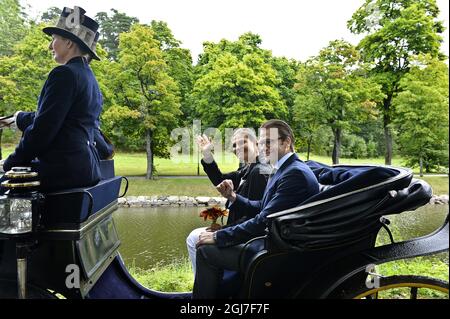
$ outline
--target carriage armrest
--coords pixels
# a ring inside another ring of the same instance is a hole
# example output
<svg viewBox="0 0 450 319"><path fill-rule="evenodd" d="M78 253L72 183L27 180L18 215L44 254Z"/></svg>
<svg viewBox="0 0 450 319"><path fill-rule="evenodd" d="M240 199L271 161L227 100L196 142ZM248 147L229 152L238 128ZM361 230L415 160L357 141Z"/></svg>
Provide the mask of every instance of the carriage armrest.
<svg viewBox="0 0 450 319"><path fill-rule="evenodd" d="M122 176L118 176L112 178L106 179L91 187L70 189L61 191L44 194L45 198L44 202L41 208L41 223L45 228L51 225L64 224L79 224L84 222L90 217L110 205L117 202L117 198L120 190Z"/></svg>
<svg viewBox="0 0 450 319"><path fill-rule="evenodd" d="M247 268L250 264L253 259L261 252L264 251L266 244L265 239L266 241L266 236L261 236L252 239L245 243L242 250L241 250L239 258L239 266L241 273L245 273Z"/></svg>
<svg viewBox="0 0 450 319"><path fill-rule="evenodd" d="M323 192L333 187L333 185L329 185L321 184L319 182L319 192Z"/></svg>

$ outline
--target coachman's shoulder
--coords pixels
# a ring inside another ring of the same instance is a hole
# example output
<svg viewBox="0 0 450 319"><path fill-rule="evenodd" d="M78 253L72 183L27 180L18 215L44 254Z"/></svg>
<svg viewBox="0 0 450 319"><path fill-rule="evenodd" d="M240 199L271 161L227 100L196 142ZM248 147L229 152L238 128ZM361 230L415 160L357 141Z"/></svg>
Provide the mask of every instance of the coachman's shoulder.
<svg viewBox="0 0 450 319"><path fill-rule="evenodd" d="M50 73L48 77L49 80L56 79L60 80L62 79L69 80L74 80L75 78L74 70L73 70L68 66L64 65L60 65L60 66L55 67Z"/></svg>

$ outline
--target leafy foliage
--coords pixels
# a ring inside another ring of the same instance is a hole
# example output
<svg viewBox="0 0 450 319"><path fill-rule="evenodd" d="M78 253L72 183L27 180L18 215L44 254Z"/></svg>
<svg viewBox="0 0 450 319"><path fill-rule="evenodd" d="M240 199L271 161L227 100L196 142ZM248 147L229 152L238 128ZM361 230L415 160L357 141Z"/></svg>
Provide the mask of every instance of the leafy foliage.
<svg viewBox="0 0 450 319"><path fill-rule="evenodd" d="M3 97L0 101L0 108L1 112L13 112L19 110L28 111L36 109L36 102L47 75L50 70L56 65L52 60L51 56L48 49L48 37L41 30L44 25L40 24L29 29L28 33L21 42L16 45L14 49L14 55L0 57L0 78L3 77L3 81L7 84L3 90Z"/></svg>
<svg viewBox="0 0 450 319"><path fill-rule="evenodd" d="M185 124L191 123L194 116L194 111L190 102L189 101L189 96L192 90L193 84L193 73L192 58L189 50L180 47L181 42L174 37L166 22L153 20L151 23L151 27L154 33L154 38L159 41L162 52L168 68L168 73L177 83L179 88L181 109L182 111Z"/></svg>
<svg viewBox="0 0 450 319"><path fill-rule="evenodd" d="M155 40L153 30L147 26L136 24L129 31L120 35L118 62L112 62L108 67L109 86L115 88L111 93L112 106L107 110L103 118L106 126L114 133L113 137L121 137L124 143L130 142L132 146L147 145L147 151L149 159L149 176L153 174L153 166L152 162L153 156L168 157L168 141L170 141L170 130L176 126L180 114L179 93L177 84L168 74L168 67L164 60L159 41Z"/></svg>
<svg viewBox="0 0 450 319"><path fill-rule="evenodd" d="M334 135L333 150L333 163L339 163L343 131L353 131L358 129L357 123L376 115L374 109L376 101L382 98L379 86L366 77L364 66L360 64L358 51L350 44L341 40L330 41L330 45L321 50L318 56L305 63L300 69L295 87L298 95L296 102L293 122L301 124L302 135L310 139L321 126L326 126L330 128Z"/></svg>
<svg viewBox="0 0 450 319"><path fill-rule="evenodd" d="M372 72L377 82L382 85L382 90L385 96L382 102L377 104L383 115L383 124L385 132L386 146L386 164L390 164L392 157L392 137L391 124L395 113L392 109L392 100L401 90L399 83L408 72L411 66L411 59L418 54L429 54L433 57L444 58L439 51L442 38L439 34L443 32L443 23L437 20L439 10L435 0L367 0L354 14L352 19L348 21L348 27L354 34L367 34L361 41L359 45L364 60L372 65Z"/></svg>
<svg viewBox="0 0 450 319"><path fill-rule="evenodd" d="M62 12L62 11L60 8L56 7L49 7L41 16L41 21L43 22L55 24L58 20Z"/></svg>
<svg viewBox="0 0 450 319"><path fill-rule="evenodd" d="M11 55L14 49L14 45L20 41L26 33L25 16L18 0L0 0L0 30L2 31L2 35L0 38L0 56L7 55Z"/></svg>
<svg viewBox="0 0 450 319"><path fill-rule="evenodd" d="M99 42L105 49L108 53L109 58L113 60L117 60L118 49L119 45L119 35L124 32L128 32L133 24L140 22L137 18L128 16L124 13L122 13L115 9L111 9L113 15L110 15L106 12L98 12L96 16L96 21L98 21L100 26L100 36Z"/></svg>
<svg viewBox="0 0 450 319"><path fill-rule="evenodd" d="M439 60L423 57L419 60L422 64L411 69L410 73L405 76L400 83L402 91L394 100L397 118L396 122L399 132L398 140L401 152L408 160L407 164L412 166L418 164L422 161L427 172L442 166L447 166L448 162L449 133L448 122L448 107L449 99L448 88L449 82L447 65Z"/></svg>
<svg viewBox="0 0 450 319"><path fill-rule="evenodd" d="M209 43L204 44L205 52L201 55L196 72L198 77L194 85L193 92L191 98L196 108L197 114L207 126L216 127L222 129L240 127L257 127L268 118L286 118L288 111L285 103L276 87L280 82L277 73L269 62L270 58L270 53L259 48L260 40L259 36L251 34L243 34L236 43L223 40L217 44Z"/></svg>
<svg viewBox="0 0 450 319"><path fill-rule="evenodd" d="M261 48L262 38L254 33L243 33L237 41L204 42L204 52L199 56L197 65L193 66L191 54L172 33L166 22L153 20L149 25L139 25L137 19L113 9L109 12L100 12L96 18L100 23L102 38L96 50L102 61L94 61L90 64L97 78L103 95L104 109L101 117L103 130L113 141L117 148L132 151L142 151L150 147L148 162L152 163L153 155L167 157L171 130L176 126L190 126L193 119L201 119L204 125L215 127L257 127L268 118L280 118L291 124L297 137L297 147L309 153L332 156L336 163L340 156L375 157L386 151L397 152L396 146L408 160L408 165L415 165L421 157L428 170L434 170L442 165L448 166L448 113L442 106L449 101L443 89L445 78L437 65L443 57L439 50L443 28L442 22L437 20L439 10L434 0L366 0L349 21L348 26L352 32L366 35L357 48L343 41L333 41L314 58L304 63L272 55L271 51ZM0 26L6 35L0 39L0 113L7 115L19 110L35 110L39 92L49 71L56 65L49 54L48 46L49 38L41 31L44 26L55 23L61 12L58 7L50 7L40 18L41 24L28 19L23 13L18 0L0 0ZM430 56L421 62L423 67L415 66L417 54L425 52ZM440 80L429 80L436 71Z"/></svg>

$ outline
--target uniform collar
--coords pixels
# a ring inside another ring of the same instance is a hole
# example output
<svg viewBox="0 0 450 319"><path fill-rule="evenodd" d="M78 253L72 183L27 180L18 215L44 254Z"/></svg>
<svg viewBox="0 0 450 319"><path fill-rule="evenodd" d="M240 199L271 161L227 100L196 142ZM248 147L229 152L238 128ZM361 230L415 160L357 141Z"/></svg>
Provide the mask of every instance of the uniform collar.
<svg viewBox="0 0 450 319"><path fill-rule="evenodd" d="M81 56L77 56L70 59L70 60L66 62L66 66L68 64L77 63L81 63L87 65L87 61L86 58L85 58Z"/></svg>

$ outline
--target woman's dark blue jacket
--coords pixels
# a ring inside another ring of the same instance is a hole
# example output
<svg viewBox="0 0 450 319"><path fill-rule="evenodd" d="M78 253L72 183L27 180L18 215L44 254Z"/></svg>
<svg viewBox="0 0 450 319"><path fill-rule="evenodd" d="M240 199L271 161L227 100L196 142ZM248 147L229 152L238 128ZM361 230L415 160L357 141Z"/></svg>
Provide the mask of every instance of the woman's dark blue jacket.
<svg viewBox="0 0 450 319"><path fill-rule="evenodd" d="M75 57L66 63L53 69L50 73L41 92L36 113L32 112L19 113L16 121L19 129L24 131L23 137L13 153L6 160L4 164L4 171L10 170L14 166L30 165L31 161L38 159L38 170L43 190L52 190L95 185L100 179L99 156L93 142L96 128L96 122L102 110L102 96L96 79L91 69L83 57Z"/></svg>

